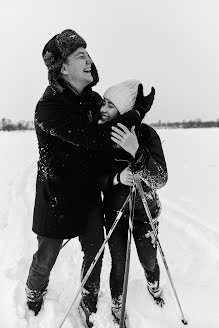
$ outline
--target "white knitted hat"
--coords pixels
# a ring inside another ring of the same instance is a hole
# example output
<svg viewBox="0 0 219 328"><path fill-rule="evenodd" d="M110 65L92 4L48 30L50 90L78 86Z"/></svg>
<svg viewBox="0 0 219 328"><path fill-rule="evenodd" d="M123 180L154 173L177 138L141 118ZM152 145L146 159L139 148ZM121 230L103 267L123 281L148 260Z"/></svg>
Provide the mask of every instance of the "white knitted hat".
<svg viewBox="0 0 219 328"><path fill-rule="evenodd" d="M105 98L106 98L113 103L118 110L121 115L131 110L135 102L137 95L138 90L138 86L141 82L137 80L133 79L130 79L116 85L112 86L106 90L103 96Z"/></svg>

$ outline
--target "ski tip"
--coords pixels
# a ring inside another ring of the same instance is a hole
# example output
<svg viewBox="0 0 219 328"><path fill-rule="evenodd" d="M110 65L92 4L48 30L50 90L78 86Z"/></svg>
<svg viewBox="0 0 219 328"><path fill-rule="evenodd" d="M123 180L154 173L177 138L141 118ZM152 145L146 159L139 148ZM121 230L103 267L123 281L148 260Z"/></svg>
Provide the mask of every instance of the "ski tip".
<svg viewBox="0 0 219 328"><path fill-rule="evenodd" d="M184 319L181 320L184 325L187 325L188 323L188 321Z"/></svg>

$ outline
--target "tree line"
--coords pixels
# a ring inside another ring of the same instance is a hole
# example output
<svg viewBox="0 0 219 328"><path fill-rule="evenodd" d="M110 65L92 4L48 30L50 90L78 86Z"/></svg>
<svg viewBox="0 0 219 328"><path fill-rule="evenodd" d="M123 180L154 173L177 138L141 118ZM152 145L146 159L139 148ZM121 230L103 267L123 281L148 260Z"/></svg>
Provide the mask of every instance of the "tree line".
<svg viewBox="0 0 219 328"><path fill-rule="evenodd" d="M0 121L0 130L5 131L26 130L34 130L34 125L33 121L27 121L23 120L17 121L12 121L11 119L3 118Z"/></svg>
<svg viewBox="0 0 219 328"><path fill-rule="evenodd" d="M151 123L150 125L156 128L185 128L183 129L190 128L208 128L219 127L219 119L215 120L217 121L210 120L212 121L203 121L200 119L195 119L197 120L192 120L177 122L179 121L173 122L163 122L160 120L156 123Z"/></svg>
<svg viewBox="0 0 219 328"><path fill-rule="evenodd" d="M195 120L181 121L180 123L179 121L173 122L163 122L160 120L156 123L150 123L150 125L156 128L206 128L219 127L219 118L215 121L202 121L201 119L197 119ZM17 121L13 121L10 119L3 118L1 119L0 120L0 130L5 131L26 130L34 130L34 122L32 121L27 121L23 120Z"/></svg>

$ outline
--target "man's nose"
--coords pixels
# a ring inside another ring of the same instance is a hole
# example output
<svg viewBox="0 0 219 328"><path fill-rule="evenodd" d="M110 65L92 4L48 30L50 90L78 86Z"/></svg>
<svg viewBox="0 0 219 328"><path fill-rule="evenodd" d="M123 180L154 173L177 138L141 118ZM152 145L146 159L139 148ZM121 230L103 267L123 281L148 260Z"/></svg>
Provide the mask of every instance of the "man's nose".
<svg viewBox="0 0 219 328"><path fill-rule="evenodd" d="M86 59L87 64L92 64L93 62L93 61L89 55L87 55L87 61Z"/></svg>

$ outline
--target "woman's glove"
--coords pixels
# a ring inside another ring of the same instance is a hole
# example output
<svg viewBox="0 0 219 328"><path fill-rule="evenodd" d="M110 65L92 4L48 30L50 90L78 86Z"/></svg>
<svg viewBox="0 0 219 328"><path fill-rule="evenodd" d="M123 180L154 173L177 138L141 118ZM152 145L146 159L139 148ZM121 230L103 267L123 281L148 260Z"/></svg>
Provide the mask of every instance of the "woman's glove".
<svg viewBox="0 0 219 328"><path fill-rule="evenodd" d="M133 107L133 109L139 112L141 119L142 120L147 112L149 111L153 103L155 94L155 90L153 86L149 95L145 96L144 97L143 90L143 85L141 84L139 84L138 88L138 92L135 103Z"/></svg>

